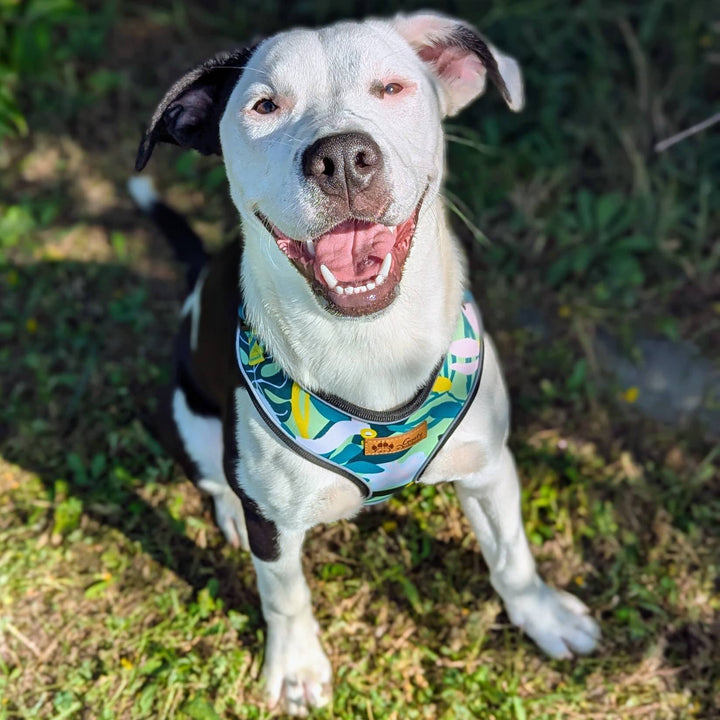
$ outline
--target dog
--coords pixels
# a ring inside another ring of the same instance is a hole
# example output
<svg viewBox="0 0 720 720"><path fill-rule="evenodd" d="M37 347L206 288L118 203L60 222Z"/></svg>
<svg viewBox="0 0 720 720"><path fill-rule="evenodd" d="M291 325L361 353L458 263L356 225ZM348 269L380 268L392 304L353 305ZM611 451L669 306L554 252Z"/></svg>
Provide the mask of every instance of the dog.
<svg viewBox="0 0 720 720"><path fill-rule="evenodd" d="M488 79L514 112L525 103L519 64L462 21L428 12L282 32L245 49L219 54L180 78L161 100L141 141L135 169L143 170L158 143L170 143L223 157L231 196L240 216L243 239L210 259L185 220L161 202L145 178L133 177L129 190L139 205L155 218L187 266L189 289L177 342L175 378L168 404L167 440L189 477L213 497L217 520L229 543L251 550L268 634L263 675L269 704L283 702L288 713L299 716L331 700L331 666L322 647L300 561L304 535L314 525L355 516L365 504L377 503L408 483L453 482L510 619L554 659L594 650L600 629L580 599L547 586L538 575L522 525L518 476L508 447L509 403L496 352L469 293L464 253L450 230L441 195L444 166L443 118L454 115L484 92Z"/></svg>

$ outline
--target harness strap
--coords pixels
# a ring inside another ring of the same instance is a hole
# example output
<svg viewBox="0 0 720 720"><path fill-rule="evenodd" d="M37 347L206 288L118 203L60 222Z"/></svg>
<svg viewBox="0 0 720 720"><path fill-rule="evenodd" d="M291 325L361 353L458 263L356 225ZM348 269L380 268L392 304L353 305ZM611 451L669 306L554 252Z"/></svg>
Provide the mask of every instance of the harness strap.
<svg viewBox="0 0 720 720"><path fill-rule="evenodd" d="M347 477L360 488L366 505L381 502L410 483L417 481L431 461L447 441L469 408L480 384L484 356L481 317L471 294L466 291L453 339L444 358L431 375L428 382L408 404L392 411L378 412L355 406L341 399L308 391L292 380L264 349L260 339L246 322L241 306L236 339L238 365L251 399L259 414L278 438L303 458Z"/></svg>

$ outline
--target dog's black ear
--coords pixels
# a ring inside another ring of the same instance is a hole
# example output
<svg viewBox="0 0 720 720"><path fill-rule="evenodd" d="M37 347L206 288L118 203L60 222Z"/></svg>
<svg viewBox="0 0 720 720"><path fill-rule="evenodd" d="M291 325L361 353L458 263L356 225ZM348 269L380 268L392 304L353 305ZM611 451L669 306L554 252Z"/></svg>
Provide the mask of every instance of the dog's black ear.
<svg viewBox="0 0 720 720"><path fill-rule="evenodd" d="M220 53L184 75L167 92L157 108L139 146L135 167L140 172L150 160L156 142L164 142L195 149L204 155L221 154L219 124L230 94L256 46L249 48Z"/></svg>
<svg viewBox="0 0 720 720"><path fill-rule="evenodd" d="M393 21L393 27L413 48L421 59L428 64L440 87L444 103L444 115L454 115L483 92L488 78L500 92L510 109L517 112L523 108L524 94L522 76L519 65L515 59L501 52L486 40L471 26L461 21L438 14L423 12L409 15L397 15Z"/></svg>

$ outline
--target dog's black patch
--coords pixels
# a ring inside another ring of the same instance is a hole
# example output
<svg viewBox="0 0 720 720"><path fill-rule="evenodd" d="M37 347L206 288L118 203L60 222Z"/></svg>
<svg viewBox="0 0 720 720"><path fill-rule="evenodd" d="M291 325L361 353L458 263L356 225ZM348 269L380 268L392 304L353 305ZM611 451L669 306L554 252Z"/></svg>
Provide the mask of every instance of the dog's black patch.
<svg viewBox="0 0 720 720"><path fill-rule="evenodd" d="M174 418L173 409L173 397L176 387L170 386L163 390L158 399L158 410L143 423L150 433L165 449L171 456L175 462L179 464L188 479L195 483L202 479L202 475L195 461L187 452Z"/></svg>
<svg viewBox="0 0 720 720"><path fill-rule="evenodd" d="M187 291L191 292L197 281L199 274L209 258L208 254L205 250L201 239L194 231L186 219L170 206L158 201L153 203L147 212L167 239L177 260L186 266Z"/></svg>
<svg viewBox="0 0 720 720"><path fill-rule="evenodd" d="M138 151L135 168L140 172L150 160L156 142L164 142L195 149L205 155L220 154L219 124L230 94L256 46L226 52L222 52L187 73L173 84L159 104L141 141Z"/></svg>
<svg viewBox="0 0 720 720"><path fill-rule="evenodd" d="M220 406L200 388L191 371L191 349L190 345L192 329L191 330L192 320L188 315L182 322L176 339L175 352L175 385L184 392L189 409L195 414L204 417L220 418L222 410Z"/></svg>
<svg viewBox="0 0 720 720"><path fill-rule="evenodd" d="M220 418L221 408L199 389L188 369L188 364L180 360L176 368L176 385L184 392L189 409L195 414L204 417L209 417Z"/></svg>
<svg viewBox="0 0 720 720"><path fill-rule="evenodd" d="M226 403L226 416L224 420L224 467L226 478L231 487L240 499L243 507L251 553L260 560L267 562L273 562L280 558L279 535L276 524L263 516L256 502L248 496L237 481L235 467L240 456L236 438L237 416L235 402L235 391L233 390Z"/></svg>
<svg viewBox="0 0 720 720"><path fill-rule="evenodd" d="M263 517L256 503L240 488L236 492L240 498L243 506L247 529L249 542L252 553L260 560L267 562L272 562L278 560L280 556L277 527L274 522L268 520Z"/></svg>

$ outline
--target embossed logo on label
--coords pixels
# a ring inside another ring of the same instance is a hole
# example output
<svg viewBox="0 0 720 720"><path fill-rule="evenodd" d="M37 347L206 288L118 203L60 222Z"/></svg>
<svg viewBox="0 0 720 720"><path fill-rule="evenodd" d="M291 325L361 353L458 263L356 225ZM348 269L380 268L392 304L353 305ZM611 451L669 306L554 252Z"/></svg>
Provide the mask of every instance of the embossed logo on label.
<svg viewBox="0 0 720 720"><path fill-rule="evenodd" d="M427 421L423 421L421 424L411 430L401 434L387 437L364 438L364 455L383 455L401 452L411 447L427 437Z"/></svg>

